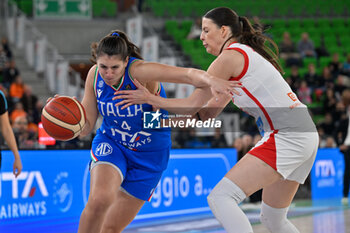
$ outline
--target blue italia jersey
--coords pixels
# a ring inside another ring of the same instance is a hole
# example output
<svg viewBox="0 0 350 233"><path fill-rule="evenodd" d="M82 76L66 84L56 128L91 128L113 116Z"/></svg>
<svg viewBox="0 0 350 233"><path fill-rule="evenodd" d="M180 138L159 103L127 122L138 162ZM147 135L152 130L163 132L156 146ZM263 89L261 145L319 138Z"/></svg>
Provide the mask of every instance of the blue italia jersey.
<svg viewBox="0 0 350 233"><path fill-rule="evenodd" d="M106 84L97 69L96 70L94 81L94 88L97 101L98 109L103 118L103 122L97 132L104 134L118 143L134 151L155 151L169 148L171 144L171 132L169 128L144 128L143 116L145 111L147 113L152 111L152 106L148 104L136 105L132 105L122 111L121 106L115 106L116 103L122 101L122 99L112 100L114 96L115 91L120 90L133 90L137 89L129 72L131 64L139 59L130 56L130 58L124 74L117 86L110 86ZM160 83L158 90L158 95L162 97L166 97L165 91ZM164 110L160 110L161 116L163 118L167 118L168 112Z"/></svg>

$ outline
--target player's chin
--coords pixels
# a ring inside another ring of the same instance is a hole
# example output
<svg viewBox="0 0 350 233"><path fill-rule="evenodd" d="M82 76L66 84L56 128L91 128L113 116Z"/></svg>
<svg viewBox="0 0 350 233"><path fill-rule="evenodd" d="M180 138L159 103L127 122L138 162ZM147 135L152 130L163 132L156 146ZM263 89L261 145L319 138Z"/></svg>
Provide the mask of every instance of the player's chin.
<svg viewBox="0 0 350 233"><path fill-rule="evenodd" d="M219 55L217 54L213 51L213 50L208 47L206 48L206 52L212 55L217 56Z"/></svg>
<svg viewBox="0 0 350 233"><path fill-rule="evenodd" d="M104 80L107 85L111 86L116 85L116 84L115 80L110 79L112 80L105 80L107 79Z"/></svg>

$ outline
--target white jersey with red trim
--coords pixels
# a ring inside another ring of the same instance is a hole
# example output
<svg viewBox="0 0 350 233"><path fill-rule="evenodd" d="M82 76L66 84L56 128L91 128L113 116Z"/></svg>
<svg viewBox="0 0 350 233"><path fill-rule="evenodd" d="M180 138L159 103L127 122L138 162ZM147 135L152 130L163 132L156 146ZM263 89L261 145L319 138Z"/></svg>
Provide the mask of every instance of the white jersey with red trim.
<svg viewBox="0 0 350 233"><path fill-rule="evenodd" d="M240 80L244 88L238 90L240 95L233 94L232 100L235 105L255 118L259 129L262 135L266 132L277 130L311 131L315 131L315 126L311 118L305 105L301 103L277 69L268 61L250 47L246 45L238 43L232 43L226 50L234 50L240 52L244 57L245 63L242 73L237 77L232 77L231 80Z"/></svg>

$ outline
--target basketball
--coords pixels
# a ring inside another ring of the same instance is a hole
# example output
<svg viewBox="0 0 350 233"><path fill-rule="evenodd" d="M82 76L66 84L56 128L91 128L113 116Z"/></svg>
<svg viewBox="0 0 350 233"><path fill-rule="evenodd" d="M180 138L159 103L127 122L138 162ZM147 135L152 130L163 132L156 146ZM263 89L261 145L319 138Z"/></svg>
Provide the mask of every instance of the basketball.
<svg viewBox="0 0 350 233"><path fill-rule="evenodd" d="M67 141L73 139L79 135L85 124L86 120L86 116L85 111L81 103L77 100L71 97L65 96L60 96L51 99L44 107L43 109L41 118L43 126L46 132L52 137L58 140Z"/></svg>

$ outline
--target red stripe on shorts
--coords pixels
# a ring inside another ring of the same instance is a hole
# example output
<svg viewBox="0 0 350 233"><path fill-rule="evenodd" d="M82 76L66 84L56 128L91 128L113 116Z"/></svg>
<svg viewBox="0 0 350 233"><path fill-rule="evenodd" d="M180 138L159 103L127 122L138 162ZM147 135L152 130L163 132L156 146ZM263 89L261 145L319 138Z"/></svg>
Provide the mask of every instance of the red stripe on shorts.
<svg viewBox="0 0 350 233"><path fill-rule="evenodd" d="M271 132L269 139L259 146L254 148L248 152L248 153L253 155L262 160L269 165L274 169L277 170L276 161L276 153L275 134L279 133L278 132L278 130L274 130L272 134Z"/></svg>

